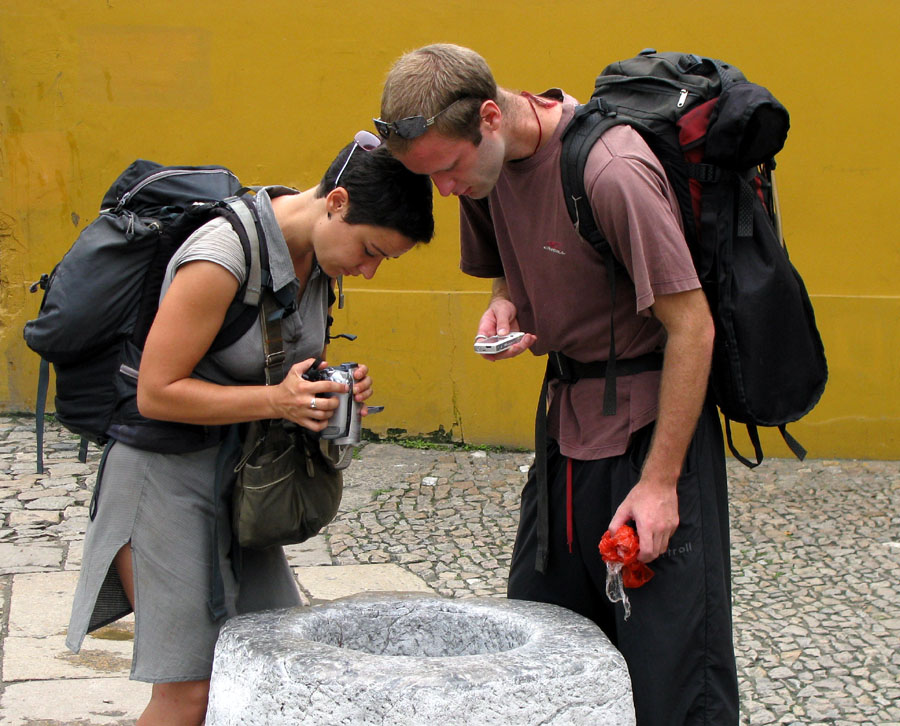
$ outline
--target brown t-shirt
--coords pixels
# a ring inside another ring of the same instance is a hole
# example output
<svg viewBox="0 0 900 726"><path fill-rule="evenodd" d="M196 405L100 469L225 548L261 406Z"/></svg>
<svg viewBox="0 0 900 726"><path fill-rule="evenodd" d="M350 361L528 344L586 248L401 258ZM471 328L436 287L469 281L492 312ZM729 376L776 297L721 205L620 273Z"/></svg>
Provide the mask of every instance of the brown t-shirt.
<svg viewBox="0 0 900 726"><path fill-rule="evenodd" d="M610 293L602 257L575 231L564 203L560 170L561 134L573 114L576 100L554 89L543 95L563 99L562 119L548 143L534 157L506 164L489 198L489 214L483 202L461 198L461 270L476 277L505 277L521 329L539 337L531 352L540 356L554 349L582 362L607 360L609 351ZM677 202L660 163L634 129L620 124L604 134L591 150L585 170L585 185L600 226L627 273L617 266L615 321L617 358L621 360L663 349L666 330L648 311L658 296L700 288L684 237ZM574 384L553 385L547 432L558 441L563 455L580 460L598 459L625 453L631 433L657 418L659 371L617 378L617 415L602 416L604 379L583 379Z"/></svg>

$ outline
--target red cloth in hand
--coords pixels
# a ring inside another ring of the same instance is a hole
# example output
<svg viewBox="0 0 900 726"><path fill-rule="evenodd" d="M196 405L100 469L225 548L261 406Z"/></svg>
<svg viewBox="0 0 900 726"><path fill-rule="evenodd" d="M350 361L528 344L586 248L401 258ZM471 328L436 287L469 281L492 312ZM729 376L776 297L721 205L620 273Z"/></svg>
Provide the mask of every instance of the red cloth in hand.
<svg viewBox="0 0 900 726"><path fill-rule="evenodd" d="M642 586L651 579L654 573L646 564L637 560L639 549L639 540L633 528L628 525L622 525L614 535L609 531L605 532L599 544L599 550L603 560L608 563L622 562L622 575L624 588L636 588Z"/></svg>

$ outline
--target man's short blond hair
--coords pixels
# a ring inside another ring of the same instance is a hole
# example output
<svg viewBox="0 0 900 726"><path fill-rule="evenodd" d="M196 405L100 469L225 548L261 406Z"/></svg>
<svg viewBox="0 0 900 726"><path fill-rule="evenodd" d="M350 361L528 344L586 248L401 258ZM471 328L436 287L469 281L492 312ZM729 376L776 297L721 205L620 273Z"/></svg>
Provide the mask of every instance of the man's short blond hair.
<svg viewBox="0 0 900 726"><path fill-rule="evenodd" d="M395 62L388 74L381 101L381 119L388 122L419 115L430 118L442 111L432 128L442 135L470 140L477 145L481 141L479 109L485 100L497 100L498 87L485 60L473 50L453 44L434 44L406 53ZM395 152L404 152L411 142L391 133L387 140L388 147Z"/></svg>

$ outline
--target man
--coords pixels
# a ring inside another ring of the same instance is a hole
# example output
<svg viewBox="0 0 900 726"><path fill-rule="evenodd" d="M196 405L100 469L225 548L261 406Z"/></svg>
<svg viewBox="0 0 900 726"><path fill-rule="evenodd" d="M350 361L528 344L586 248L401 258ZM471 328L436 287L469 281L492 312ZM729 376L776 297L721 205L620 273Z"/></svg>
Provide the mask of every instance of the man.
<svg viewBox="0 0 900 726"><path fill-rule="evenodd" d="M585 171L585 183L597 221L617 258L614 306L602 258L573 228L563 198L560 171L561 134L574 113L575 100L556 88L536 96L498 88L485 61L476 52L454 45L432 45L402 56L388 73L376 126L390 149L412 172L430 175L441 195L459 195L461 211L461 270L474 276L493 278L492 299L477 328L479 337L523 330L525 337L506 351L485 357L498 361L530 350L564 364L550 368L545 485L533 466L522 495L521 515L508 584L508 596L563 605L594 620L624 654L631 673L639 725L736 724L738 705L731 627L729 542L724 454L717 414L705 395L715 331L684 237L676 199L659 162L636 132L624 125L609 130L592 148ZM633 522L640 540L640 561L650 563L655 575L648 585L628 591L632 613L629 619L605 597L606 570L597 549L602 534ZM605 361L609 358L613 324L616 354L615 411L603 411ZM542 514L542 502L542 487L549 487L549 514ZM561 380L564 367L575 367L581 378Z"/></svg>

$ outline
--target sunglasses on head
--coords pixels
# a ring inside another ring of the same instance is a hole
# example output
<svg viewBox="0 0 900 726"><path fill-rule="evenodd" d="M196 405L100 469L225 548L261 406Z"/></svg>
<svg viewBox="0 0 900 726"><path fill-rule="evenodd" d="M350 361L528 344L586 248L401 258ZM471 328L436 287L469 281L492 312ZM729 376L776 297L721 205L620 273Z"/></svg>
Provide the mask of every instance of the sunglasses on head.
<svg viewBox="0 0 900 726"><path fill-rule="evenodd" d="M434 124L436 118L460 101L465 100L472 97L465 96L454 101L428 119L421 115L408 117L396 121L386 122L379 118L373 119L377 131L383 139L388 139L392 133L401 139L410 140L417 138L425 133L430 126Z"/></svg>
<svg viewBox="0 0 900 726"><path fill-rule="evenodd" d="M361 130L354 135L354 144L345 161L335 179L333 188L337 188L338 183L350 160L355 150L359 147L366 151L371 151L377 148L381 145L381 140L369 131Z"/></svg>

